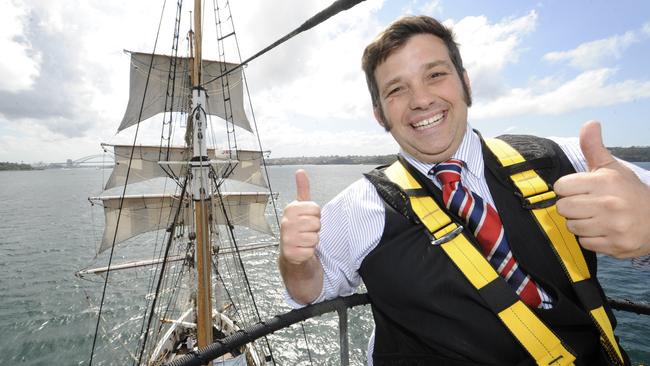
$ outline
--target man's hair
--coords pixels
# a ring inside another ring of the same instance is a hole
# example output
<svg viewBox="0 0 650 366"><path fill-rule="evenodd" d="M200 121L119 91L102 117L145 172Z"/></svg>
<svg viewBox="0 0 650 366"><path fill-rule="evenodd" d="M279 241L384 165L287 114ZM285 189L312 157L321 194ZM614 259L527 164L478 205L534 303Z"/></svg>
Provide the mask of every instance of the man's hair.
<svg viewBox="0 0 650 366"><path fill-rule="evenodd" d="M449 56L460 78L465 96L465 101L468 106L471 106L471 97L468 86L463 77L464 69L461 56L452 31L433 18L426 16L407 16L399 19L393 23L387 28L371 43L365 48L362 58L362 68L365 73L367 84L372 99L373 107L380 107L379 96L379 92L374 73L377 67L389 57L392 53L400 48L413 36L419 34L431 34L441 39L447 47ZM380 108L380 112L383 117L383 112Z"/></svg>

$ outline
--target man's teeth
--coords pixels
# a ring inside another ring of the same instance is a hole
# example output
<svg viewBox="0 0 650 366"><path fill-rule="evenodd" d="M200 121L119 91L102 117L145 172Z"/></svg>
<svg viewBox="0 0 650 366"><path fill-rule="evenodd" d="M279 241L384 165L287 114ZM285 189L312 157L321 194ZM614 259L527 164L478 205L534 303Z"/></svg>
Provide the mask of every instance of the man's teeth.
<svg viewBox="0 0 650 366"><path fill-rule="evenodd" d="M420 121L413 124L411 125L415 128L418 128L429 127L439 122L443 119L444 115L444 113L440 113L428 119Z"/></svg>

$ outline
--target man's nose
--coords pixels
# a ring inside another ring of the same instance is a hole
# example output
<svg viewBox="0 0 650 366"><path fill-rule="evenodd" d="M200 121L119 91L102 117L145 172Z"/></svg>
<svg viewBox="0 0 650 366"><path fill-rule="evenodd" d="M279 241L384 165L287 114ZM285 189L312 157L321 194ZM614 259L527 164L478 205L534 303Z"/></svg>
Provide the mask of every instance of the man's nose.
<svg viewBox="0 0 650 366"><path fill-rule="evenodd" d="M418 85L411 88L410 105L410 109L428 109L434 101L435 97L431 91L423 85Z"/></svg>

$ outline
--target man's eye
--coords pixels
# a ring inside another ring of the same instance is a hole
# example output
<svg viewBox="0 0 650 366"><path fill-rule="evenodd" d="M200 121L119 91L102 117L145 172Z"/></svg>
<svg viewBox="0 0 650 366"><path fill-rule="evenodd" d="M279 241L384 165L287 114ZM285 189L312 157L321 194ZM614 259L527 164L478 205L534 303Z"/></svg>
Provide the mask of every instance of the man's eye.
<svg viewBox="0 0 650 366"><path fill-rule="evenodd" d="M441 76L445 75L445 73L441 72L433 72L432 74L431 72L430 78L434 79Z"/></svg>
<svg viewBox="0 0 650 366"><path fill-rule="evenodd" d="M402 90L402 88L400 87L397 87L390 89L388 93L387 92L387 96L389 96L398 92Z"/></svg>

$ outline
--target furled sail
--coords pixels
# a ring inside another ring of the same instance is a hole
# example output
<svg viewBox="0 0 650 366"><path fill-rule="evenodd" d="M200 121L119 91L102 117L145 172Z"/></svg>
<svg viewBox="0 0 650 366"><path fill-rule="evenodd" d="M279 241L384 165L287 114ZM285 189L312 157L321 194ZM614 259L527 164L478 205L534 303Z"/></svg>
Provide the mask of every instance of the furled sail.
<svg viewBox="0 0 650 366"><path fill-rule="evenodd" d="M116 230L119 213L120 201L120 196L107 196L90 199L94 201L101 201L105 211L105 230L99 250L100 253L111 247L115 234L115 245L140 234L170 227L175 212L180 201L178 196L167 194L153 194L151 195L141 195L125 196L119 226ZM265 210L269 197L269 193L261 192L227 192L213 198L213 207L212 217L215 223L219 225L231 224L237 226L243 226L272 236L272 231L265 217ZM192 214L184 209L180 219L180 224L188 222ZM225 210L229 221L225 219L224 210Z"/></svg>
<svg viewBox="0 0 650 366"><path fill-rule="evenodd" d="M136 183L159 177L177 177L181 175L181 171L185 165L179 164L181 162L187 162L191 156L188 148L178 147L164 148L153 146L138 146L134 147L122 145L112 145L114 149L115 161L115 166L107 181L104 190L124 185L128 169L131 154L133 150L133 158L131 162L131 167L128 183ZM235 155L237 160L233 162L234 168L227 178L247 183L266 188L268 187L261 168L263 152L250 150L238 150ZM218 153L213 149L208 149L208 156L213 161L226 163L229 155L228 151Z"/></svg>
<svg viewBox="0 0 650 366"><path fill-rule="evenodd" d="M147 90L141 117L139 121L145 120L157 114L165 112L165 106L168 82L172 83L169 77L170 56L162 55L154 55L152 68L147 87L147 73L152 58L151 54L131 52L130 85L129 99L126 111L117 132L137 123L146 86ZM228 74L228 93L229 103L224 103L224 94L221 83L216 82L205 85L208 98L206 113L217 116L225 120L227 115L231 113L235 125L247 130L252 131L244 110L242 74L241 69ZM190 104L189 98L191 94L188 72L191 59L179 56L176 60L176 74L174 82L174 95L172 111L177 112L188 112ZM206 80L222 75L221 67L223 62L204 60L202 72ZM238 65L230 63L225 63L227 69L231 69Z"/></svg>

